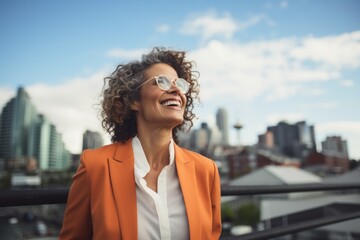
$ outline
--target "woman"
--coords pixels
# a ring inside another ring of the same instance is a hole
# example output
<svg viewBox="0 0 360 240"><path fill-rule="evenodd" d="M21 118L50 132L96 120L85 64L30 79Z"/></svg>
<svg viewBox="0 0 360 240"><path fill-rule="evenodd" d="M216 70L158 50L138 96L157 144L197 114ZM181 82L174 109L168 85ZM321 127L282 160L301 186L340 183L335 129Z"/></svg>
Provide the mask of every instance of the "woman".
<svg viewBox="0 0 360 240"><path fill-rule="evenodd" d="M220 181L217 168L214 162L198 154L179 147L177 143L176 133L187 126L191 127L194 116L192 112L193 102L198 97L198 84L192 68L192 63L186 60L184 52L169 50L162 48L154 48L149 54L143 55L142 60L118 66L111 76L106 79L103 93L102 108L103 126L111 136L113 144L93 150L85 150L82 155L80 165L77 172L74 176L67 203L60 239L117 239L130 240L139 239L143 240L154 239L218 239L221 232Z"/></svg>

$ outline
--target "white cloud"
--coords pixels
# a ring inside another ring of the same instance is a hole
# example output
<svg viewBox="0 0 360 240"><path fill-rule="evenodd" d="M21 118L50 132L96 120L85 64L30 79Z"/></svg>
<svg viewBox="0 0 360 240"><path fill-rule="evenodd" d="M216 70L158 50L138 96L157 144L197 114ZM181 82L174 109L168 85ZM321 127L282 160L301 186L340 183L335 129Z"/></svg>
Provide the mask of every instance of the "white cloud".
<svg viewBox="0 0 360 240"><path fill-rule="evenodd" d="M355 85L353 84L355 84L353 80L341 80L340 82L340 86L347 87L351 87Z"/></svg>
<svg viewBox="0 0 360 240"><path fill-rule="evenodd" d="M321 47L314 52L314 44L309 44L309 38L302 39L290 38L278 39L270 41L256 41L247 43L235 42L224 42L216 40L212 40L202 47L190 53L190 58L196 61L200 74L200 82L202 86L202 98L206 99L231 96L238 100L249 101L259 97L263 97L268 100L274 100L283 99L300 94L313 95L322 95L325 91L320 87L314 88L310 83L316 82L320 84L328 81L340 79L344 70L360 65L360 43L360 31L330 37L316 38L312 37L310 41ZM354 51L346 51L349 45ZM322 58L322 52L326 57Z"/></svg>
<svg viewBox="0 0 360 240"><path fill-rule="evenodd" d="M356 68L360 66L360 31L356 31L354 32L346 33L339 35L317 38L315 37L310 37L303 39L299 45L295 46L291 51L290 56L303 61L307 61L316 62L328 66L329 70L333 68L337 69L344 68Z"/></svg>
<svg viewBox="0 0 360 240"><path fill-rule="evenodd" d="M332 122L326 122L318 124L317 125L317 130L328 133L330 135L336 135L341 134L339 133L343 131L348 132L353 132L359 134L359 138L360 136L360 121L334 121Z"/></svg>
<svg viewBox="0 0 360 240"><path fill-rule="evenodd" d="M271 91L265 98L266 100L273 101L287 98L291 96L296 94L299 90L299 86L297 85L292 85L288 86L284 85L279 85L275 87L274 86L273 91Z"/></svg>
<svg viewBox="0 0 360 240"><path fill-rule="evenodd" d="M215 12L211 11L204 14L193 15L188 18L184 23L179 32L188 35L200 35L204 40L209 39L215 37L219 37L227 39L231 38L238 28L237 24L230 14L225 14L221 17L217 16Z"/></svg>
<svg viewBox="0 0 360 240"><path fill-rule="evenodd" d="M256 15L251 17L248 19L244 21L240 22L237 23L238 29L239 30L244 30L257 24L262 21L262 20L266 18L265 17L264 15L260 14L261 15Z"/></svg>
<svg viewBox="0 0 360 240"><path fill-rule="evenodd" d="M161 33L165 33L170 31L170 26L166 24L162 24L156 27L156 31Z"/></svg>
<svg viewBox="0 0 360 240"><path fill-rule="evenodd" d="M303 108L308 109L314 109L323 110L334 109L338 107L339 105L339 103L335 101L332 101L328 102L319 102L303 105Z"/></svg>
<svg viewBox="0 0 360 240"><path fill-rule="evenodd" d="M316 96L320 96L325 94L327 92L323 90L325 89L317 88L313 88L309 87L305 89L305 87L302 92L305 95Z"/></svg>
<svg viewBox="0 0 360 240"><path fill-rule="evenodd" d="M15 90L7 88L0 88L0 107L3 107L10 99L16 95Z"/></svg>
<svg viewBox="0 0 360 240"><path fill-rule="evenodd" d="M201 40L208 40L216 38L221 39L231 39L236 31L242 31L258 24L263 20L267 20L268 25L273 26L274 24L271 20L266 18L266 16L262 14L254 15L242 21L238 21L233 18L229 13L225 13L223 16L219 16L215 11L211 11L204 13L191 15L183 24L179 32L186 35L200 36Z"/></svg>

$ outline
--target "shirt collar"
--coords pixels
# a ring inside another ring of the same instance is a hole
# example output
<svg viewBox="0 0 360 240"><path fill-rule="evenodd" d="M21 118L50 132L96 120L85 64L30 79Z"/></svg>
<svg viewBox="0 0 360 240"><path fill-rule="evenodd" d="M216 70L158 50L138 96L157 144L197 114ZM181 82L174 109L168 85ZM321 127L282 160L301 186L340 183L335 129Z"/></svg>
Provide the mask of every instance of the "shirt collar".
<svg viewBox="0 0 360 240"><path fill-rule="evenodd" d="M145 154L140 141L138 137L136 135L132 140L132 145L134 156L135 167L136 171L140 176L140 177L144 177L150 170L150 166L149 165ZM169 146L169 165L167 166L172 166L174 163L175 155L175 151L173 139L171 139Z"/></svg>

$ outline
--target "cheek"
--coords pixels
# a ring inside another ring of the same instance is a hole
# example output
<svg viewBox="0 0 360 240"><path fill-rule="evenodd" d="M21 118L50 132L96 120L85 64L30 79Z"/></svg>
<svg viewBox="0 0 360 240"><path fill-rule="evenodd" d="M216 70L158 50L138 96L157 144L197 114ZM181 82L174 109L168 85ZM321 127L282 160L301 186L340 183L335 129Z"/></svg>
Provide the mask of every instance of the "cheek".
<svg viewBox="0 0 360 240"><path fill-rule="evenodd" d="M184 108L186 108L187 104L187 98L185 95L182 99L182 100L184 103Z"/></svg>
<svg viewBox="0 0 360 240"><path fill-rule="evenodd" d="M142 95L142 100L143 106L148 107L153 107L158 103L160 96L161 95L155 92L149 92L149 93Z"/></svg>

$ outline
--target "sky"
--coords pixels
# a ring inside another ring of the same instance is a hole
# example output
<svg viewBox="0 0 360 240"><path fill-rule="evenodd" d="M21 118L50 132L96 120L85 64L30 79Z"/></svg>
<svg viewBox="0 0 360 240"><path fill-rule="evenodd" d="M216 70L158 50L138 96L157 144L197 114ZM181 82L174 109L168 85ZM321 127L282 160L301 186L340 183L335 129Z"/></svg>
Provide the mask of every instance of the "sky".
<svg viewBox="0 0 360 240"><path fill-rule="evenodd" d="M68 149L73 153L80 153L82 145L82 135L86 129L103 133L105 142L109 142L109 138L101 128L98 105L104 80L119 64L138 59L154 47L159 46L186 51L188 59L196 62L196 70L200 72L200 103L196 105L195 112L198 118L195 123L196 129L203 121L214 127L216 111L222 107L227 109L229 119L230 143L250 145L257 143L257 136L264 133L268 126L275 125L280 121L286 121L291 124L304 120L310 125L314 125L318 150L321 150L321 142L328 136L341 136L348 144L348 150L351 158L360 159L360 56L360 0L265 0L211 1L189 0L180 1L95 1L1 0L0 5L0 109L15 95L18 87L23 86L29 94L38 112L47 116L61 134ZM233 124L238 122L243 125L238 139Z"/></svg>

